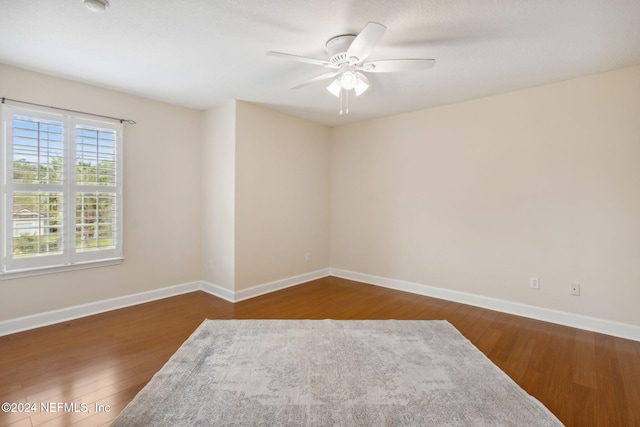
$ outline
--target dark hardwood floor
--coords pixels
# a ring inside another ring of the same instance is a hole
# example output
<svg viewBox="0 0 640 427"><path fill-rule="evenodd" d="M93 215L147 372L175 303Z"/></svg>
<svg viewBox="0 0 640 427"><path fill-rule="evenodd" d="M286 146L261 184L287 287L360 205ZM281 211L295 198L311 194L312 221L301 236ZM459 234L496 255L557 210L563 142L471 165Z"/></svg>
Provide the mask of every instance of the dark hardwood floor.
<svg viewBox="0 0 640 427"><path fill-rule="evenodd" d="M205 318L216 319L278 318L283 319L446 319L523 388L543 403L567 426L640 426L640 342L613 337L455 303L382 288L332 277L329 277L238 303L232 304L202 292L196 292L11 335L0 338L0 402L50 404L56 410L56 402L76 402L78 412L45 412L21 413L0 413L0 426L87 426L108 425Z"/></svg>

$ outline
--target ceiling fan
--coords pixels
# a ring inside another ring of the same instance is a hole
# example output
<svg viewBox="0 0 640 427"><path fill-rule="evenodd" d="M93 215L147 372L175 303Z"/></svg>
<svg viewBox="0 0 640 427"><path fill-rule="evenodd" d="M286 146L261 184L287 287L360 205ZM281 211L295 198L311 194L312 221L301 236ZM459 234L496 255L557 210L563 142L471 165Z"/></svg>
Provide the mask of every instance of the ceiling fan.
<svg viewBox="0 0 640 427"><path fill-rule="evenodd" d="M333 79L326 89L341 100L340 114L343 114L343 103L347 104L344 110L348 115L348 96L352 89L358 97L364 93L371 85L365 73L384 73L414 71L432 68L435 64L435 59L394 59L365 62L381 39L386 29L384 25L370 21L358 35L349 34L336 36L328 40L326 44L326 50L329 55L329 60L324 60L271 51L266 54L286 59L320 66L332 70L294 85L290 89L295 89L326 80Z"/></svg>

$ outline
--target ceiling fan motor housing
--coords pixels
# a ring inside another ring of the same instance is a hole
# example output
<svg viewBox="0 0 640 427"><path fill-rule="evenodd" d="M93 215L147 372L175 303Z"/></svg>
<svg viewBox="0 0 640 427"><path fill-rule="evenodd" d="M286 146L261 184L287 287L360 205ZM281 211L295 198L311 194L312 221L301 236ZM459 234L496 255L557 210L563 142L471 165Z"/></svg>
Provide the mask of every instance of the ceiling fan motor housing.
<svg viewBox="0 0 640 427"><path fill-rule="evenodd" d="M357 36L349 34L345 35L336 36L328 40L326 44L326 50L330 56L329 62L338 66L345 63L349 63L349 59L347 56L347 51L353 41Z"/></svg>

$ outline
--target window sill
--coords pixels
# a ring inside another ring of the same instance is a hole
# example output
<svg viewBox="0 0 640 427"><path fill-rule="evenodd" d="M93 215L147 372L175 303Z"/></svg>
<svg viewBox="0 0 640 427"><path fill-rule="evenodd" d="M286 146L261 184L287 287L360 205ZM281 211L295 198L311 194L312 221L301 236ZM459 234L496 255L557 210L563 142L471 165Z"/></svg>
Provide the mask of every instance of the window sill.
<svg viewBox="0 0 640 427"><path fill-rule="evenodd" d="M109 266L118 265L123 262L124 258L116 258L98 261L94 261L70 265L66 265L24 270L12 271L4 273L0 273L0 281L14 279L52 274L87 269Z"/></svg>

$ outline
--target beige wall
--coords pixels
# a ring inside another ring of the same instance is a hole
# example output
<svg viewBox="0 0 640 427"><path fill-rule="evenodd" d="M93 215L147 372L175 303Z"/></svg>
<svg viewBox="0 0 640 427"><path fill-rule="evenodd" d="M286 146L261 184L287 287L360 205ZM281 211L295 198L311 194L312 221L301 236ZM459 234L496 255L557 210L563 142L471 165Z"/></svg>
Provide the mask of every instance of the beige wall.
<svg viewBox="0 0 640 427"><path fill-rule="evenodd" d="M236 139L236 205L235 227L236 291L329 267L329 131L327 127L289 116L247 103L237 102ZM311 254L311 260L307 263L304 256L307 252Z"/></svg>
<svg viewBox="0 0 640 427"><path fill-rule="evenodd" d="M235 286L235 210L236 106L236 102L232 101L224 105L203 113L201 166L202 172L202 194L200 199L202 204L202 279L208 282L232 291Z"/></svg>
<svg viewBox="0 0 640 427"><path fill-rule="evenodd" d="M137 125L124 125L124 253L126 258L122 265L34 277L0 281L0 320L8 319L194 281L200 279L200 149L200 132L201 114L195 111L91 86L30 72L0 64L0 96L136 120Z"/></svg>
<svg viewBox="0 0 640 427"><path fill-rule="evenodd" d="M640 325L640 89L640 67L635 67L459 104L334 128L331 133L331 267L434 286L626 323ZM583 290L580 297L569 296L570 283L579 282ZM529 277L540 277L540 290L529 289Z"/></svg>
<svg viewBox="0 0 640 427"><path fill-rule="evenodd" d="M330 129L247 103L234 101L204 113L0 65L0 95L136 120L138 125L125 125L125 261L122 265L0 282L0 320L201 280L235 291L331 267L633 324L640 325L640 220L640 66L464 103ZM582 297L569 297L569 285L575 281L582 285ZM535 291L528 288L529 277L540 277L542 289Z"/></svg>
<svg viewBox="0 0 640 427"><path fill-rule="evenodd" d="M235 101L203 113L202 173L203 179L202 208L202 274L203 280L234 292L328 267L329 254L328 221L329 155L328 128L244 102ZM311 254L311 261L305 261L306 252Z"/></svg>

